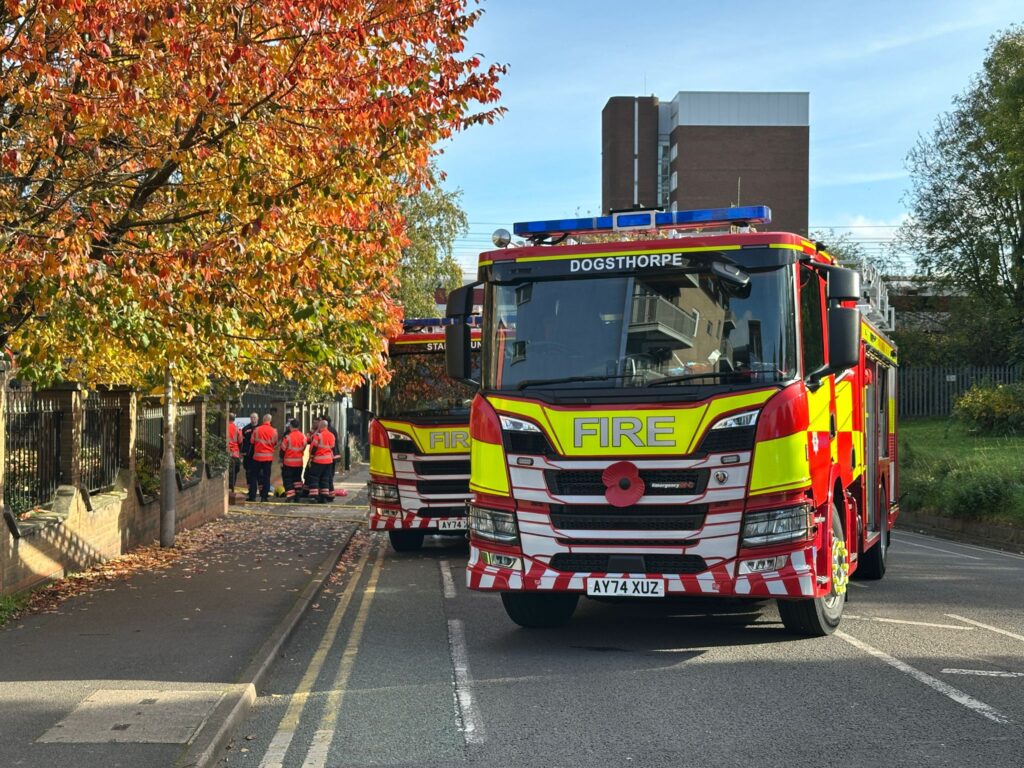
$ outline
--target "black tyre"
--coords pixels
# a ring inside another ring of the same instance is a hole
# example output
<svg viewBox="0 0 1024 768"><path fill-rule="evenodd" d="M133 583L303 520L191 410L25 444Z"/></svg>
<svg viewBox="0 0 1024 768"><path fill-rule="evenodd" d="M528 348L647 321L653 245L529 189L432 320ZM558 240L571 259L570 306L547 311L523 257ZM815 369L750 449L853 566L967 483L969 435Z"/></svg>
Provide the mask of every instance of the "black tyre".
<svg viewBox="0 0 1024 768"><path fill-rule="evenodd" d="M418 550L422 547L424 540L424 533L417 531L389 531L389 537L391 545L396 552L410 552Z"/></svg>
<svg viewBox="0 0 1024 768"><path fill-rule="evenodd" d="M501 596L504 607L509 618L520 626L528 628L545 628L563 626L569 622L577 606L579 595L574 593L559 593L547 594L512 592L503 592Z"/></svg>
<svg viewBox="0 0 1024 768"><path fill-rule="evenodd" d="M839 625L845 605L846 583L848 579L849 556L843 532L838 508L833 503L832 516L832 538L833 570L840 569L839 575L833 577L830 593L824 597L793 600L778 600L778 609L785 628L792 633L808 636L819 637L830 635Z"/></svg>
<svg viewBox="0 0 1024 768"><path fill-rule="evenodd" d="M888 518L885 493L879 488L878 499L882 531L878 541L861 556L859 565L856 574L867 580L881 580L885 574L889 545L890 532L888 528L887 518Z"/></svg>

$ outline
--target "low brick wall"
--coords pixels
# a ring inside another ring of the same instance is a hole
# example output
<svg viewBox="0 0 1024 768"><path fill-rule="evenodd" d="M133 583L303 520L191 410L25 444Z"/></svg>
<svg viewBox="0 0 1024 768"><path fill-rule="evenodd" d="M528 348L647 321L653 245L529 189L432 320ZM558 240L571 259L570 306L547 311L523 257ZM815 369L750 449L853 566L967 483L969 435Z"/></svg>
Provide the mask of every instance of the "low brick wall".
<svg viewBox="0 0 1024 768"><path fill-rule="evenodd" d="M26 524L24 536L17 540L4 529L0 546L0 593L7 594L21 591L123 554L135 547L158 539L160 527L160 501L140 503L134 488L128 489L120 482L114 491L95 495L87 502L80 491L70 486L61 486L52 514L40 515L37 522ZM194 527L227 514L227 475L223 473L211 478L204 477L196 484L178 491L176 506L178 531ZM122 472L122 481L131 476Z"/></svg>
<svg viewBox="0 0 1024 768"><path fill-rule="evenodd" d="M896 528L926 533L949 539L1013 552L1024 553L1024 528L995 522L951 517L921 512L913 512L901 511Z"/></svg>

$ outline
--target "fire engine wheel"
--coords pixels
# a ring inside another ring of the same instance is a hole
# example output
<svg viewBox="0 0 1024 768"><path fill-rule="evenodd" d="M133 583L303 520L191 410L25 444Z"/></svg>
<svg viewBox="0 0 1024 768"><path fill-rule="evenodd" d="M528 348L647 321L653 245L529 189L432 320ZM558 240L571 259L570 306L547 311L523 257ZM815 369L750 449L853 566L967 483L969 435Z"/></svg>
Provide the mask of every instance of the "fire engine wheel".
<svg viewBox="0 0 1024 768"><path fill-rule="evenodd" d="M398 552L412 552L420 549L424 542L424 533L419 531L401 531L391 530L389 534L390 543L394 550Z"/></svg>
<svg viewBox="0 0 1024 768"><path fill-rule="evenodd" d="M862 555L857 572L862 578L870 580L877 580L882 579L886 571L886 565L890 540L890 532L888 528L887 514L883 511L887 509L885 491L880 488L878 496L879 509L882 510L882 532L878 542Z"/></svg>
<svg viewBox="0 0 1024 768"><path fill-rule="evenodd" d="M833 503L832 516L832 575L830 594L819 598L792 600L778 600L778 609L784 625L787 630L795 634L818 637L830 635L839 625L844 608L846 591L849 578L849 555L842 528L838 509Z"/></svg>
<svg viewBox="0 0 1024 768"><path fill-rule="evenodd" d="M579 595L574 593L559 593L547 594L512 592L503 592L501 595L504 608L510 619L520 626L528 628L545 628L563 626L569 622L577 606Z"/></svg>

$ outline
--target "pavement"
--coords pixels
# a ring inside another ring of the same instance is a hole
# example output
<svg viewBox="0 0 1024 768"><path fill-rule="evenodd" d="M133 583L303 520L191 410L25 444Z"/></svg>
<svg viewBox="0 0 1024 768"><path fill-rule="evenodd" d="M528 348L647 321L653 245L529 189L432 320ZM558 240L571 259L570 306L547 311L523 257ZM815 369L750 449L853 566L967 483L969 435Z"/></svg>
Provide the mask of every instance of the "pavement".
<svg viewBox="0 0 1024 768"><path fill-rule="evenodd" d="M351 546L352 567L296 631L220 764L236 768L338 768L345 766L552 768L759 766L976 766L1019 768L1024 764L1024 557L897 530L884 580L853 582L841 630L829 638L803 639L786 634L773 603L720 600L582 601L571 626L555 630L524 630L509 622L496 595L467 591L464 577L465 543L431 538L419 553L395 553L380 534L358 533Z"/></svg>
<svg viewBox="0 0 1024 768"><path fill-rule="evenodd" d="M246 714L276 657L306 611L316 609L318 598L330 594L330 580L344 568L343 551L366 515L365 465L336 481L350 493L329 505L258 503L233 507L227 517L181 535L182 555L171 567L102 583L98 589L70 599L46 613L24 616L0 630L0 695L4 737L0 742L0 766L103 768L157 768L206 764Z"/></svg>

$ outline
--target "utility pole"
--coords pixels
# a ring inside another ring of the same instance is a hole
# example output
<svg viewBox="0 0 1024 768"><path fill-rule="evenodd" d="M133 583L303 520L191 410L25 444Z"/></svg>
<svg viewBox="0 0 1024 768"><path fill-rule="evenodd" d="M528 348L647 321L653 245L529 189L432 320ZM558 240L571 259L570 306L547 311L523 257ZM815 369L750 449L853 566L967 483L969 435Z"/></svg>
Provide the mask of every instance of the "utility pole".
<svg viewBox="0 0 1024 768"><path fill-rule="evenodd" d="M165 371L163 415L163 452L161 468L160 546L164 548L173 547L175 542L176 516L176 501L177 489L175 459L175 430L176 413L171 365L168 361Z"/></svg>

